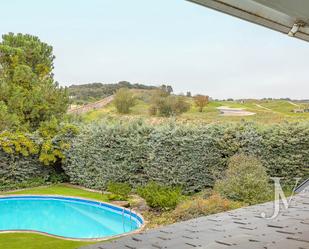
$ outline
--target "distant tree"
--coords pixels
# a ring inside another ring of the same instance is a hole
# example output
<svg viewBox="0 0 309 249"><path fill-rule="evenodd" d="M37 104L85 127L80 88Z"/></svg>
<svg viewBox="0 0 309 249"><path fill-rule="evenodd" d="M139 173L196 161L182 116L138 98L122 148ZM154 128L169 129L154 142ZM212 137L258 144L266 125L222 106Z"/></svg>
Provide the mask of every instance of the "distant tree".
<svg viewBox="0 0 309 249"><path fill-rule="evenodd" d="M172 86L168 85L167 87L167 91L169 94L173 93L173 89Z"/></svg>
<svg viewBox="0 0 309 249"><path fill-rule="evenodd" d="M280 98L280 100L293 101L291 99L287 97L288 98Z"/></svg>
<svg viewBox="0 0 309 249"><path fill-rule="evenodd" d="M192 97L192 95L190 91L189 90L186 94L187 97Z"/></svg>
<svg viewBox="0 0 309 249"><path fill-rule="evenodd" d="M166 92L162 90L157 90L154 94L152 98L152 104L148 112L152 115L156 115L165 116L165 117L178 115L185 112L189 110L190 106L190 104L186 102L186 98L184 96L180 96L170 95Z"/></svg>
<svg viewBox="0 0 309 249"><path fill-rule="evenodd" d="M41 122L47 121L54 117L59 118L67 111L68 103L68 97L66 89L59 87L58 83L54 81L52 72L54 56L52 47L47 44L40 41L38 37L28 35L10 33L2 36L2 41L0 44L0 98L2 113L6 113L5 116L9 123L13 120L15 124L20 124L24 130L34 130L38 128Z"/></svg>
<svg viewBox="0 0 309 249"><path fill-rule="evenodd" d="M195 97L194 95L194 99L195 105L199 108L199 112L203 112L203 108L209 103L209 96L201 95L196 95Z"/></svg>
<svg viewBox="0 0 309 249"><path fill-rule="evenodd" d="M159 111L159 108L163 106L165 101L165 100L169 95L166 91L162 90L162 86L161 85L160 89L153 91L150 102L151 102L151 105L149 109L149 114L152 115L157 115Z"/></svg>
<svg viewBox="0 0 309 249"><path fill-rule="evenodd" d="M130 82L126 81L121 81L117 84L122 88L129 88L127 89L132 88L132 86Z"/></svg>
<svg viewBox="0 0 309 249"><path fill-rule="evenodd" d="M169 94L170 94L174 91L173 90L172 86L163 84L164 85L161 85L160 89L165 92Z"/></svg>
<svg viewBox="0 0 309 249"><path fill-rule="evenodd" d="M122 88L118 90L117 91L115 95L114 102L116 108L119 113L126 114L130 112L130 108L134 106L136 101L135 102L135 98L132 92L127 88Z"/></svg>
<svg viewBox="0 0 309 249"><path fill-rule="evenodd" d="M190 109L190 105L187 101L186 103L186 98L183 96L170 96L168 97L172 99L172 105L173 115L178 115L186 112Z"/></svg>

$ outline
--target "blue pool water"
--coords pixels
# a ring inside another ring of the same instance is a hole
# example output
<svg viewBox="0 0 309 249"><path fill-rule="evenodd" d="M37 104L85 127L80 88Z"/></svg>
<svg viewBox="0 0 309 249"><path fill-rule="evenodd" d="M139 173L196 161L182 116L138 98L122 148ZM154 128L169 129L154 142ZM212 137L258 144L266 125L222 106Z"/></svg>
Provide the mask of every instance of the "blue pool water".
<svg viewBox="0 0 309 249"><path fill-rule="evenodd" d="M73 198L58 197L28 196L20 196L18 197L8 197L0 198L0 231L17 230L32 230L58 236L77 239L91 239L108 237L130 232L140 228L143 222L141 217L127 210L104 203Z"/></svg>

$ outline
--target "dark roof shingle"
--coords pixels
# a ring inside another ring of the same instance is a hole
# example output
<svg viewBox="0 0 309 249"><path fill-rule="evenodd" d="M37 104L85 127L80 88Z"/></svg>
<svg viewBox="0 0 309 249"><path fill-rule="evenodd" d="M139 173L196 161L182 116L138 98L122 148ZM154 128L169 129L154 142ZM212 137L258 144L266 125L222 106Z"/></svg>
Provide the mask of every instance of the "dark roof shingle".
<svg viewBox="0 0 309 249"><path fill-rule="evenodd" d="M192 249L196 248L215 249L281 249L287 248L288 249L309 249L309 189L307 189L294 197L289 208L281 211L278 217L272 220L268 220L261 217L261 213L266 212L270 217L273 212L273 202L243 208L223 213L212 215L178 223L164 227L121 238L111 242L101 243L82 248L85 249Z"/></svg>

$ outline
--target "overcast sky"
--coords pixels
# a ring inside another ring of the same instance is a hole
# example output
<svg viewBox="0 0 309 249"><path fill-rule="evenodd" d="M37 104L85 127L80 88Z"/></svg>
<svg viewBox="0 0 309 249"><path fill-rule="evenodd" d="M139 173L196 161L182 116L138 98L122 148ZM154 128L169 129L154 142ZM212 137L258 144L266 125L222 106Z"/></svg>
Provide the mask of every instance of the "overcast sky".
<svg viewBox="0 0 309 249"><path fill-rule="evenodd" d="M41 40L52 45L56 56L55 65L55 78L63 85L97 82L110 83L124 80L152 85L171 84L176 92L187 92L207 94L215 98L247 98L276 97L309 98L309 43L304 42L247 22L235 18L182 0L15 0L1 0L0 33L15 32L27 33L39 36Z"/></svg>

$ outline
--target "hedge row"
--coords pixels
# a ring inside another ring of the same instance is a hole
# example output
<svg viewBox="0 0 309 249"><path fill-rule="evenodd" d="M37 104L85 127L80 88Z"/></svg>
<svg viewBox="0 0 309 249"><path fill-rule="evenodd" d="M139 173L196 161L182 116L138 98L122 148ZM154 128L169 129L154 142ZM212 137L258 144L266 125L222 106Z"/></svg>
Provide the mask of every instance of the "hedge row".
<svg viewBox="0 0 309 249"><path fill-rule="evenodd" d="M63 167L71 182L77 184L92 188L104 188L109 181L129 182L133 187L151 181L155 181L166 185L181 186L188 194L208 187L212 187L216 179L222 176L222 172L226 169L228 160L232 156L240 152L255 155L262 161L270 176L278 176L290 179L294 177L304 178L309 176L308 168L309 164L309 123L295 124L286 124L266 126L251 124L215 124L203 126L176 125L172 124L154 127L143 123L121 124L107 124L103 123L90 125L83 128L80 133L74 140L70 150L66 152L66 161Z"/></svg>
<svg viewBox="0 0 309 249"><path fill-rule="evenodd" d="M42 183L48 180L54 172L52 167L45 166L41 164L36 156L30 156L26 157L20 154L16 155L8 154L0 150L0 190L10 189L15 187L22 183L34 181L39 181Z"/></svg>
<svg viewBox="0 0 309 249"><path fill-rule="evenodd" d="M12 132L6 131L0 132L0 190L18 188L21 186L31 186L51 182L60 181L66 178L62 173L61 164L61 160L63 156L62 150L63 150L69 147L68 141L70 141L73 136L71 132L67 128L68 132L61 132L53 137L44 136L44 138L37 133L29 134L18 132Z"/></svg>

